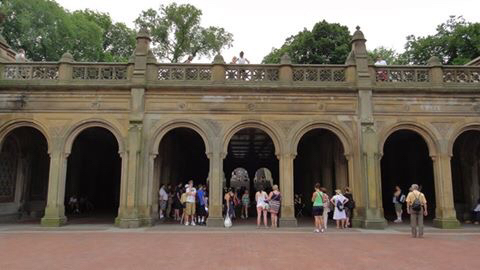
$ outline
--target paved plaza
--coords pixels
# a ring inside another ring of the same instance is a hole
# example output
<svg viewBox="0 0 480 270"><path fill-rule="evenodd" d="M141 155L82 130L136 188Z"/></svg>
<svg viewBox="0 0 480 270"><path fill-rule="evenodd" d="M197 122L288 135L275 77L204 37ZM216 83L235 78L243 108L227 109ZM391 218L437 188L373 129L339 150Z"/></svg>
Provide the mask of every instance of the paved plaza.
<svg viewBox="0 0 480 270"><path fill-rule="evenodd" d="M61 269L115 270L126 269L250 269L333 269L337 270L372 269L456 269L477 269L480 262L479 252L480 246L480 226L467 226L454 230L443 230L427 227L424 239L412 239L407 225L393 225L384 230L373 230L351 229L342 230L330 229L326 234L314 234L309 226L303 225L297 228L257 229L250 225L237 225L230 229L199 227L187 227L176 224L158 225L150 228L122 229L102 224L87 225L83 224L71 225L59 228L45 228L31 224L0 225L0 269L14 270L19 269L46 269L50 270Z"/></svg>

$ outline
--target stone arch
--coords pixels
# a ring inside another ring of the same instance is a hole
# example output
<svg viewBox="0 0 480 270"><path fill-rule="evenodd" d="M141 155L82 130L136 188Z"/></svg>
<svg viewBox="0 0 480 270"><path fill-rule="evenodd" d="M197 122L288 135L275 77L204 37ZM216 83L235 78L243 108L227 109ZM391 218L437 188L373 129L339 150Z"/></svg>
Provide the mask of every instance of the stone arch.
<svg viewBox="0 0 480 270"><path fill-rule="evenodd" d="M0 150L2 146L5 138L14 130L21 127L30 127L35 129L39 131L44 137L47 143L48 153L52 152L51 151L51 140L48 132L47 131L48 129L40 122L35 120L29 119L17 119L8 122L1 127L0 128Z"/></svg>
<svg viewBox="0 0 480 270"><path fill-rule="evenodd" d="M259 129L268 134L273 143L275 147L275 155L279 155L283 150L279 134L275 128L269 124L263 121L252 120L244 121L239 123L235 124L229 128L223 137L222 144L222 149L223 154L228 152L228 145L232 137L239 131L246 128L255 128Z"/></svg>
<svg viewBox="0 0 480 270"><path fill-rule="evenodd" d="M70 154L72 149L73 144L78 135L83 131L89 128L96 127L104 128L109 131L113 134L117 141L118 147L118 152L122 154L125 150L124 140L118 128L113 124L105 120L101 119L87 119L80 122L73 126L67 131L64 146L64 151L66 154Z"/></svg>
<svg viewBox="0 0 480 270"><path fill-rule="evenodd" d="M208 129L204 128L198 123L192 120L181 119L183 120L173 120L163 124L160 126L154 129L151 146L149 147L151 155L158 155L158 150L161 142L163 138L168 132L177 128L188 128L194 130L202 139L204 143L207 156L211 151L212 147L211 142L208 138L209 138L208 133Z"/></svg>
<svg viewBox="0 0 480 270"><path fill-rule="evenodd" d="M480 123L477 122L473 123L463 124L456 127L449 135L450 135L448 141L447 149L447 153L451 156L453 155L453 149L455 142L460 135L467 131L473 130L476 131L480 131Z"/></svg>
<svg viewBox="0 0 480 270"><path fill-rule="evenodd" d="M348 157L352 152L352 145L351 138L347 135L347 131L338 125L330 122L309 122L300 127L295 133L292 138L291 142L290 151L295 155L297 155L297 151L298 145L303 136L310 131L317 129L324 129L329 131L335 134L342 144L345 156Z"/></svg>
<svg viewBox="0 0 480 270"><path fill-rule="evenodd" d="M379 134L379 144L378 148L380 155L383 155L383 151L385 143L390 136L395 132L401 130L409 130L414 132L421 136L427 145L429 151L429 155L432 157L436 156L438 152L438 145L434 133L431 129L426 126L416 122L400 122L391 126Z"/></svg>

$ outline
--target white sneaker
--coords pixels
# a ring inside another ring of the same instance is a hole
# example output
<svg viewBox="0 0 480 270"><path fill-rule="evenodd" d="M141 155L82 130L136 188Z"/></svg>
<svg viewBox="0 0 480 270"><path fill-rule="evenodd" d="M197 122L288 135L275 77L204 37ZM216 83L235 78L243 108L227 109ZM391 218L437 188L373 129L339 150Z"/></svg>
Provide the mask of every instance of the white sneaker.
<svg viewBox="0 0 480 270"><path fill-rule="evenodd" d="M185 226L188 226L190 224L187 222L186 221Z"/></svg>
<svg viewBox="0 0 480 270"><path fill-rule="evenodd" d="M314 230L315 233L319 233L321 231L317 229Z"/></svg>
<svg viewBox="0 0 480 270"><path fill-rule="evenodd" d="M196 226L195 222L192 221L191 224L191 226Z"/></svg>
<svg viewBox="0 0 480 270"><path fill-rule="evenodd" d="M321 231L321 233L324 233L325 231L326 230L322 228Z"/></svg>

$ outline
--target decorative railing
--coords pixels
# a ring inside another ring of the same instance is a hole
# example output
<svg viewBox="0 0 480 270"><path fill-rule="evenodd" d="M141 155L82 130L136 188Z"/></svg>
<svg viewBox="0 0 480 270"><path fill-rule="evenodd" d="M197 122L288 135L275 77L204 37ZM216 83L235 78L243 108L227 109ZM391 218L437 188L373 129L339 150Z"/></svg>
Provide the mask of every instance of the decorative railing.
<svg viewBox="0 0 480 270"><path fill-rule="evenodd" d="M447 67L444 67L443 72L443 82L448 83L480 83L480 67L474 68L475 67L455 66L451 66Z"/></svg>
<svg viewBox="0 0 480 270"><path fill-rule="evenodd" d="M75 80L127 80L128 74L128 64L108 63L76 63L72 65L72 79Z"/></svg>
<svg viewBox="0 0 480 270"><path fill-rule="evenodd" d="M231 65L225 65L225 81L234 81L257 82L266 82L279 81L279 65L238 65L235 64Z"/></svg>
<svg viewBox="0 0 480 270"><path fill-rule="evenodd" d="M427 66L372 66L374 70L375 81L379 83L425 83L430 82L429 67Z"/></svg>
<svg viewBox="0 0 480 270"><path fill-rule="evenodd" d="M27 62L25 63L21 63L7 64L4 66L3 79L8 80L57 80L59 75L59 68L58 63L50 63L46 62L36 63Z"/></svg>
<svg viewBox="0 0 480 270"><path fill-rule="evenodd" d="M293 65L293 81L296 82L346 82L346 67L339 65L331 65L327 66L323 65L307 65L309 66L301 65Z"/></svg>
<svg viewBox="0 0 480 270"><path fill-rule="evenodd" d="M212 66L204 64L157 64L157 80L164 81L207 81L211 80L212 74Z"/></svg>

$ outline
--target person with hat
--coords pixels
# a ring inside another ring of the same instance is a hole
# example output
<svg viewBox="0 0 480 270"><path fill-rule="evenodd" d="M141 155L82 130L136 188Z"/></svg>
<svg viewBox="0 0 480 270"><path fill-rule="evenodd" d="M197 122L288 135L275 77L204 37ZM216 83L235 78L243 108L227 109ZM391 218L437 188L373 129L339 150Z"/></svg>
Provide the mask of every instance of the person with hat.
<svg viewBox="0 0 480 270"><path fill-rule="evenodd" d="M196 195L196 190L194 186L193 188L193 180L189 180L188 185L186 187L186 198L185 219L185 224L186 226L190 225L195 226L194 218L196 207L195 201ZM190 224L189 220L191 220Z"/></svg>
<svg viewBox="0 0 480 270"><path fill-rule="evenodd" d="M408 194L406 199L407 211L410 216L412 237L415 238L417 237L422 238L423 236L423 216L428 216L427 207L427 202L424 194L419 191L419 187L416 183L411 185L411 190Z"/></svg>

